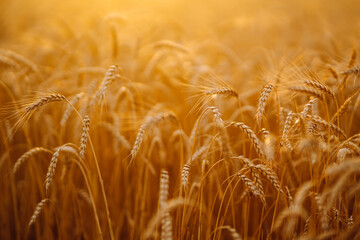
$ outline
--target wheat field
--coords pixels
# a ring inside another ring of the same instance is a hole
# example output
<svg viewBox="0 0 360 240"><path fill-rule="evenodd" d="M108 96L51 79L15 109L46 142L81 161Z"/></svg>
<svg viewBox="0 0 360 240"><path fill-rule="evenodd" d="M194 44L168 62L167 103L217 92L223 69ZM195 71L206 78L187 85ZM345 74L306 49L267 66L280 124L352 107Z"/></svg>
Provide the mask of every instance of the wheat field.
<svg viewBox="0 0 360 240"><path fill-rule="evenodd" d="M181 239L197 240L245 239L360 239L360 95L360 61L358 55L360 43L360 2L353 0L334 1L236 0L168 0L112 1L0 0L0 239L156 239L160 240Z"/></svg>

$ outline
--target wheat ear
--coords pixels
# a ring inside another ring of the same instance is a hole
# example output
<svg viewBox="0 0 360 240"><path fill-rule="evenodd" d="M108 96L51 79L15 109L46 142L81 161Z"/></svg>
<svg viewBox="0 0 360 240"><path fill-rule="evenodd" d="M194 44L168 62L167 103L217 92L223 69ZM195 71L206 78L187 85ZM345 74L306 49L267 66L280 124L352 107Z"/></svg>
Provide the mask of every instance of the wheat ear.
<svg viewBox="0 0 360 240"><path fill-rule="evenodd" d="M305 105L303 110L300 115L304 118L306 117L306 115L312 114L313 105L317 103L318 102L318 98L314 98L312 99Z"/></svg>
<svg viewBox="0 0 360 240"><path fill-rule="evenodd" d="M266 201L264 195L261 194L261 193L254 182L245 175L241 173L238 173L237 175L246 186L249 190L252 193L260 199L264 205L265 207L266 205Z"/></svg>
<svg viewBox="0 0 360 240"><path fill-rule="evenodd" d="M292 150L292 147L289 140L288 139L288 134L290 129L294 122L296 114L290 111L287 116L285 123L281 140L281 146L285 146L284 145L289 149Z"/></svg>
<svg viewBox="0 0 360 240"><path fill-rule="evenodd" d="M337 79L339 78L337 71L331 66L329 65L327 65L327 68L334 78Z"/></svg>
<svg viewBox="0 0 360 240"><path fill-rule="evenodd" d="M333 116L331 120L331 122L334 122L339 118L347 111L349 106L352 102L352 98L353 98L355 94L354 94L350 96L349 96L344 102L341 106Z"/></svg>
<svg viewBox="0 0 360 240"><path fill-rule="evenodd" d="M253 176L254 183L258 191L261 196L265 196L265 195L262 182L261 181L259 174L255 171L254 170L254 169L250 167L250 171L252 178ZM261 199L265 204L263 205L267 205L266 204L264 197L263 199Z"/></svg>
<svg viewBox="0 0 360 240"><path fill-rule="evenodd" d="M166 170L162 170L160 176L160 181L159 200L159 204L160 210L162 210L166 209L167 202L169 193L169 175L167 171ZM172 219L170 213L166 210L161 221L162 224L161 229L161 240L171 240L173 239L173 235L172 228L173 228L172 223Z"/></svg>
<svg viewBox="0 0 360 240"><path fill-rule="evenodd" d="M260 165L262 164L258 165L254 165L253 168L257 170L260 173L267 178L276 190L283 196L285 196L285 195L282 189L281 190L280 182L277 176L273 170L264 165Z"/></svg>
<svg viewBox="0 0 360 240"><path fill-rule="evenodd" d="M313 80L307 80L309 79L305 80L305 84L306 84L325 93L334 99L336 98L335 95L331 89L323 83L318 82Z"/></svg>
<svg viewBox="0 0 360 240"><path fill-rule="evenodd" d="M44 97L40 99L26 107L25 106L26 113L31 113L33 112L42 106L48 103L56 101L61 101L65 100L65 96L64 96L60 94L51 94L51 95Z"/></svg>
<svg viewBox="0 0 360 240"><path fill-rule="evenodd" d="M104 78L99 88L94 96L92 98L89 107L90 108L95 105L96 102L101 102L104 100L106 91L108 87L109 84L117 78L117 75L116 75L118 68L116 65L111 65L113 66L110 66L106 73Z"/></svg>
<svg viewBox="0 0 360 240"><path fill-rule="evenodd" d="M325 127L328 127L335 132L341 135L346 139L346 135L344 131L341 128L334 124L330 122L325 121L325 120L318 116L310 115L306 115L306 119L310 120L317 124L321 125Z"/></svg>
<svg viewBox="0 0 360 240"><path fill-rule="evenodd" d="M83 92L76 94L69 103L70 103L67 107L62 118L60 122L60 124L63 128L65 126L66 122L70 116L73 110L73 106L79 101L84 94Z"/></svg>
<svg viewBox="0 0 360 240"><path fill-rule="evenodd" d="M233 122L229 125L232 125L240 129L247 135L255 149L258 155L263 158L265 156L261 146L260 142L258 138L251 128L243 123L239 122Z"/></svg>
<svg viewBox="0 0 360 240"><path fill-rule="evenodd" d="M11 58L23 64L28 67L35 73L42 78L44 78L43 77L36 64L31 61L27 58L19 54L9 50L4 50L0 49L0 54L2 54L9 58Z"/></svg>
<svg viewBox="0 0 360 240"><path fill-rule="evenodd" d="M133 160L136 156L139 149L143 140L144 134L147 129L151 126L156 124L166 119L176 119L175 115L171 113L165 112L166 113L161 113L154 116L150 116L146 117L145 122L143 123L138 131L137 136L135 140L135 142L131 151L131 159Z"/></svg>
<svg viewBox="0 0 360 240"><path fill-rule="evenodd" d="M88 116L85 116L83 121L84 123L82 131L82 134L80 144L80 155L81 159L84 159L85 155L87 140L88 140L88 136L90 124L90 120Z"/></svg>
<svg viewBox="0 0 360 240"><path fill-rule="evenodd" d="M316 89L304 86L293 86L288 88L290 89L288 90L295 91L293 92L305 93L313 96L320 99L323 99L323 94L317 90Z"/></svg>
<svg viewBox="0 0 360 240"><path fill-rule="evenodd" d="M184 53L188 53L190 52L189 49L178 43L168 40L164 40L157 42L152 46L155 48L167 48L177 50Z"/></svg>
<svg viewBox="0 0 360 240"><path fill-rule="evenodd" d="M229 226L224 226L224 228L228 230L233 240L242 240L241 236L239 234L236 230L236 229L233 228Z"/></svg>
<svg viewBox="0 0 360 240"><path fill-rule="evenodd" d="M263 88L260 96L256 113L255 117L257 122L260 127L262 119L262 118L264 114L265 109L267 100L268 100L270 94L274 87L272 84L266 84Z"/></svg>
<svg viewBox="0 0 360 240"><path fill-rule="evenodd" d="M345 71L341 72L341 74L346 75L353 75L351 74L355 75L359 75L360 73L360 66L357 66L353 67Z"/></svg>
<svg viewBox="0 0 360 240"><path fill-rule="evenodd" d="M33 214L30 219L28 226L29 228L35 223L37 218L41 212L45 204L45 203L49 201L49 199L44 199L40 201L37 205Z"/></svg>
<svg viewBox="0 0 360 240"><path fill-rule="evenodd" d="M209 109L211 109L213 113L215 120L217 124L218 129L221 139L221 145L223 154L226 159L232 155L232 151L229 143L229 139L228 135L224 126L224 123L222 119L218 109L214 107L210 107Z"/></svg>
<svg viewBox="0 0 360 240"><path fill-rule="evenodd" d="M44 152L52 154L54 153L52 151L42 147L35 147L24 153L21 157L17 159L13 168L13 173L15 174L18 170L21 165L28 159L32 156L41 152Z"/></svg>
<svg viewBox="0 0 360 240"><path fill-rule="evenodd" d="M55 173L56 167L58 161L59 155L61 148L60 146L54 154L53 154L48 170L46 177L45 184L46 193L48 193L49 188L51 184L53 177Z"/></svg>
<svg viewBox="0 0 360 240"><path fill-rule="evenodd" d="M16 69L19 69L20 67L18 63L10 58L4 56L0 56L0 64L2 64L7 65Z"/></svg>
<svg viewBox="0 0 360 240"><path fill-rule="evenodd" d="M216 95L223 95L232 96L237 98L238 96L238 95L237 91L232 88L228 87L223 87L219 88L208 90L204 92L204 95L211 95L209 96Z"/></svg>
<svg viewBox="0 0 360 240"><path fill-rule="evenodd" d="M182 170L182 174L181 178L182 182L182 186L185 188L187 186L192 162L195 160L205 152L209 147L206 145L204 145L193 154L193 155L189 157Z"/></svg>
<svg viewBox="0 0 360 240"><path fill-rule="evenodd" d="M356 49L353 49L353 51L347 67L350 68L352 68L354 65L356 61L357 56L357 52Z"/></svg>

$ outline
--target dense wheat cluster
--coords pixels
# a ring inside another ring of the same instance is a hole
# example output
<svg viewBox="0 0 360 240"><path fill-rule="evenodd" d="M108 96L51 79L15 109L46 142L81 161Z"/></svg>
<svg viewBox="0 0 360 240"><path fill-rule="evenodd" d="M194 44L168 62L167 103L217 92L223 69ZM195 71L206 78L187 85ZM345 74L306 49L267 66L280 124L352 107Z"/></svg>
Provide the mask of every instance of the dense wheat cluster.
<svg viewBox="0 0 360 240"><path fill-rule="evenodd" d="M324 1L238 0L208 1L173 0L109 1L1 0L0 5L0 223L0 239L180 239L198 240L243 239L360 239L360 81L360 62L358 58L360 40L359 1Z"/></svg>

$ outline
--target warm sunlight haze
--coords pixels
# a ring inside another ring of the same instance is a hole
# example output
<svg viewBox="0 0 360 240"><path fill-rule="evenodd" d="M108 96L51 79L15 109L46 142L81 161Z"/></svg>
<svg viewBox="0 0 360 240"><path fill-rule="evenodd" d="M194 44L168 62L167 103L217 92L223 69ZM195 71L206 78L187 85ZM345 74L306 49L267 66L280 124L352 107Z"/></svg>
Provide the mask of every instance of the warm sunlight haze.
<svg viewBox="0 0 360 240"><path fill-rule="evenodd" d="M137 0L0 0L0 240L7 240L96 240L311 240L360 239L360 1L350 0Z"/></svg>

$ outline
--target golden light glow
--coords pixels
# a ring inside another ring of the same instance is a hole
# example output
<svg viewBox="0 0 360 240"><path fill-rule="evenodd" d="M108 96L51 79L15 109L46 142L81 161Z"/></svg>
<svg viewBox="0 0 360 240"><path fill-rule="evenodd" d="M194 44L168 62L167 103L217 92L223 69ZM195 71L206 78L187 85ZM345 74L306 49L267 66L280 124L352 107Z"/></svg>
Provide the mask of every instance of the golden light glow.
<svg viewBox="0 0 360 240"><path fill-rule="evenodd" d="M359 166L359 72L360 1L290 0L82 0L0 0L0 239L152 239L156 240L185 239L359 239Z"/></svg>

